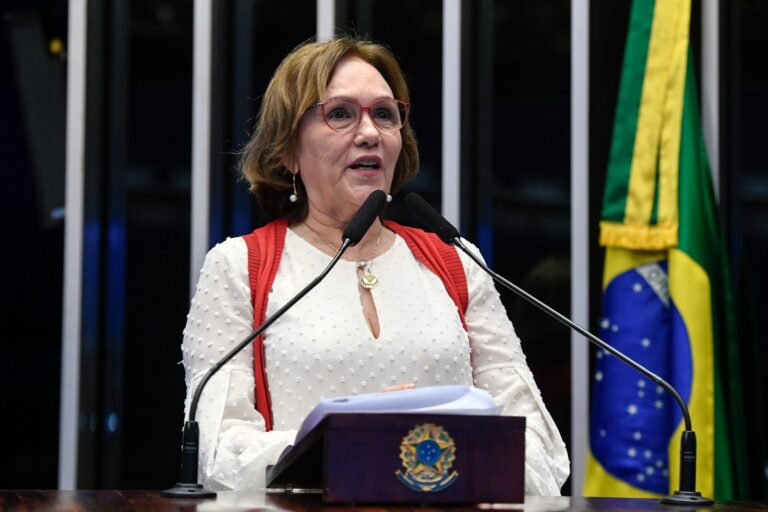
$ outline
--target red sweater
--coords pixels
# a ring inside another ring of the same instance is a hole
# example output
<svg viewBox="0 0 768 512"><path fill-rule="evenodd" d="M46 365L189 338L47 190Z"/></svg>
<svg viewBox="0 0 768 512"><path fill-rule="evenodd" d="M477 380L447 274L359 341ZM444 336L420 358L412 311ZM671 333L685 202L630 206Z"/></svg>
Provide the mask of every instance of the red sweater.
<svg viewBox="0 0 768 512"><path fill-rule="evenodd" d="M385 221L385 226L402 237L416 258L441 279L449 295L456 305L463 325L467 328L464 316L468 302L468 293L466 279L461 261L455 248L442 242L436 235L416 228L406 227L391 221ZM278 219L262 227L243 237L248 249L248 269L252 303L254 314L254 328L262 324L266 318L267 301L282 255L287 227L287 219ZM265 369L263 334L254 340L254 350L255 400L257 409L265 421L265 430L270 431L272 427L271 399Z"/></svg>

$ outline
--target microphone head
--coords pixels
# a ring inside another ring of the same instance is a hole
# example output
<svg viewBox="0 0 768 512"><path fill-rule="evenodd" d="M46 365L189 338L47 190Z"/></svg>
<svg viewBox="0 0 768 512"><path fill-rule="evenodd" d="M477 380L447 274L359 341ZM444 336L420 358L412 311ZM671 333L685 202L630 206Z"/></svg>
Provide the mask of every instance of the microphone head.
<svg viewBox="0 0 768 512"><path fill-rule="evenodd" d="M416 193L409 193L405 199L406 205L414 211L422 220L441 240L452 246L454 239L460 237L458 230L430 205L429 203Z"/></svg>
<svg viewBox="0 0 768 512"><path fill-rule="evenodd" d="M381 190L374 190L368 197L360 208L346 226L342 236L342 241L349 239L352 245L357 244L363 237L383 208L386 203L387 194Z"/></svg>

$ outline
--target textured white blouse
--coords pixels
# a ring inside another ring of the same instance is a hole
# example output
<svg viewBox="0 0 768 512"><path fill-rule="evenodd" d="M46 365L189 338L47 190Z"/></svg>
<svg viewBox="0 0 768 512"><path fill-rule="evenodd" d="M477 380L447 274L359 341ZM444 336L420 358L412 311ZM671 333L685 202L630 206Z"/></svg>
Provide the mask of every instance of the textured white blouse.
<svg viewBox="0 0 768 512"><path fill-rule="evenodd" d="M525 486L527 494L557 495L569 472L569 460L563 441L542 400L514 330L490 278L459 250L467 281L469 301L465 317L469 331L462 326L455 303L449 297L441 280L415 258L399 235L391 248L372 261L371 272L379 278L379 285L371 291L380 322L380 336L374 338L364 317L358 289L357 262L341 260L325 279L265 332L266 374L271 396L274 431L264 432L264 421L254 405L253 345L243 350L215 375L204 390L196 412L201 434L199 469L201 483L211 489L257 489L265 486L265 465L274 464L286 445L292 444L299 425L320 399L335 396L375 392L389 385L413 383L419 386L450 384L468 384L488 390L507 415L527 416ZM186 412L195 389L208 369L251 331L253 320L247 264L247 246L242 238L232 238L214 247L206 257L187 319L182 346L187 388ZM271 315L318 275L332 259L288 228L283 253L268 301L267 315Z"/></svg>

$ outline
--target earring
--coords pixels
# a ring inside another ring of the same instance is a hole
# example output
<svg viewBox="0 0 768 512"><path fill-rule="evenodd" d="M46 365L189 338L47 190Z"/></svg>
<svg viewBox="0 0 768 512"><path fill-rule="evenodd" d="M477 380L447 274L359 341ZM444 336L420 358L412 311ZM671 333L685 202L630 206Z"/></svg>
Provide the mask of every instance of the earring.
<svg viewBox="0 0 768 512"><path fill-rule="evenodd" d="M392 199L392 195L388 194L387 193L386 200L387 203L391 203L393 198Z"/></svg>
<svg viewBox="0 0 768 512"><path fill-rule="evenodd" d="M289 197L289 201L292 203L296 203L298 199L297 191L296 186L296 174L293 174L293 179L292 177L293 182L292 184L293 188L293 192Z"/></svg>

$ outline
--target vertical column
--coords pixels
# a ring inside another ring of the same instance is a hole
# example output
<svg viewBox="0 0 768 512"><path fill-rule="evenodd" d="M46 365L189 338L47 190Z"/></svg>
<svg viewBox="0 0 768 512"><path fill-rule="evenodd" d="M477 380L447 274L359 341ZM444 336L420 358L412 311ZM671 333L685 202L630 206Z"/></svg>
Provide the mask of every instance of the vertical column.
<svg viewBox="0 0 768 512"><path fill-rule="evenodd" d="M79 413L80 349L82 306L83 200L85 161L86 46L87 36L87 0L69 0L68 25L69 43L67 65L67 90L65 218L63 308L59 445L59 466L58 489L75 489L77 485L77 465Z"/></svg>
<svg viewBox="0 0 768 512"><path fill-rule="evenodd" d="M461 121L460 117L461 105L461 0L443 0L443 92L442 161L442 212L448 221L460 228L460 165Z"/></svg>
<svg viewBox="0 0 768 512"><path fill-rule="evenodd" d="M719 109L720 82L719 51L720 28L719 0L702 0L702 52L701 56L702 68L702 120L704 136L707 148L716 198L719 198L720 152L719 135L720 120Z"/></svg>
<svg viewBox="0 0 768 512"><path fill-rule="evenodd" d="M317 33L316 37L318 41L326 41L331 39L334 37L335 29L335 0L317 0Z"/></svg>
<svg viewBox="0 0 768 512"><path fill-rule="evenodd" d="M589 327L589 125L589 20L590 0L571 0L571 208L571 308L573 320L580 325ZM574 332L571 336L572 395L571 404L572 438L571 442L572 484L572 495L580 495L583 487L588 439L589 415L589 343L580 335Z"/></svg>
<svg viewBox="0 0 768 512"><path fill-rule="evenodd" d="M197 277L207 251L209 240L210 151L211 137L210 131L211 111L211 93L212 9L212 0L195 0L194 5L193 76L193 106L191 202L190 293L194 293Z"/></svg>

